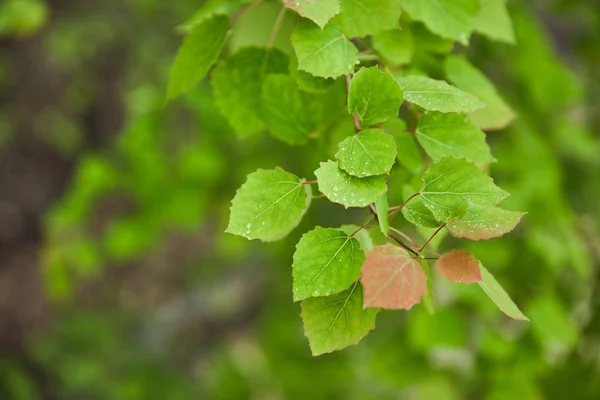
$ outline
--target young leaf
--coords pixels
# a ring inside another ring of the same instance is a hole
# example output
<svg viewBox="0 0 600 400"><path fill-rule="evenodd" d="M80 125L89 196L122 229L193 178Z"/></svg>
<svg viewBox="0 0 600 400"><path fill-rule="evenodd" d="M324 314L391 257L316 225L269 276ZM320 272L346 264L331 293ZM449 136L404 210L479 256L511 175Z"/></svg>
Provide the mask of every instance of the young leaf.
<svg viewBox="0 0 600 400"><path fill-rule="evenodd" d="M480 262L475 258L473 254L462 250L455 249L445 253L435 262L435 267L438 273L443 277L455 283L463 283L468 284L481 281Z"/></svg>
<svg viewBox="0 0 600 400"><path fill-rule="evenodd" d="M445 66L445 70L449 80L460 89L472 94L476 96L486 104L487 106L470 114L469 119L479 127L484 130L491 130L502 129L509 125L515 117L515 113L504 101L497 92L495 87L482 72L477 69L462 56L452 55L447 58Z"/></svg>
<svg viewBox="0 0 600 400"><path fill-rule="evenodd" d="M363 252L367 252L372 250L374 246L373 241L367 229L362 229L357 232L359 226L351 224L346 224L348 225L343 225L338 228L345 233L350 236L351 235L359 241L361 248Z"/></svg>
<svg viewBox="0 0 600 400"><path fill-rule="evenodd" d="M371 67L369 68L363 68L355 74L351 82L348 95L348 109L351 114L356 114L361 121L363 125L371 125L383 122L390 118L397 117L399 109L403 100L403 94L398 84L392 76L383 72L377 67Z"/></svg>
<svg viewBox="0 0 600 400"><path fill-rule="evenodd" d="M393 65L402 65L410 63L413 57L415 50L415 45L411 31L407 29L395 29L382 32L372 37L372 41L373 47L381 57Z"/></svg>
<svg viewBox="0 0 600 400"><path fill-rule="evenodd" d="M297 246L293 258L293 297L295 302L310 297L326 296L340 292L346 289L357 280L360 274L360 269L365 259L364 253L360 246L359 241L339 229L316 227L315 229L303 235Z"/></svg>
<svg viewBox="0 0 600 400"><path fill-rule="evenodd" d="M481 9L475 23L475 30L480 33L494 40L501 41L506 43L513 44L516 42L512 21L508 13L506 6L506 0L480 0L481 5Z"/></svg>
<svg viewBox="0 0 600 400"><path fill-rule="evenodd" d="M417 105L429 111L438 111L446 113L453 112L460 112L469 113L479 109L486 105L474 96L448 84L444 81L431 79L427 77L415 75L410 75L402 77L398 76L396 78L400 85L404 93L404 99L409 102Z"/></svg>
<svg viewBox="0 0 600 400"><path fill-rule="evenodd" d="M179 49L171 70L167 93L167 100L171 100L196 85L206 74L211 65L215 62L220 53L224 43L226 35L229 29L229 18L225 16L217 15L203 21L195 26L189 34L184 39L183 43Z"/></svg>
<svg viewBox="0 0 600 400"><path fill-rule="evenodd" d="M460 42L464 45L468 44L469 37L475 25L476 18L480 9L480 5L478 0L404 0L402 5L414 20L422 21L427 27L432 32L446 38L452 39Z"/></svg>
<svg viewBox="0 0 600 400"><path fill-rule="evenodd" d="M509 194L495 185L492 179L486 175L473 164L463 159L458 159L451 157L447 157L431 165L422 178L424 185L421 191L421 198L425 206L430 209L437 220L444 222L452 220L460 220L460 216L466 212L468 206L472 204L484 206L495 206Z"/></svg>
<svg viewBox="0 0 600 400"><path fill-rule="evenodd" d="M283 0L284 6L295 11L300 15L306 18L310 19L323 29L329 20L339 13L340 9L340 0L322 0L318 1L312 0Z"/></svg>
<svg viewBox="0 0 600 400"><path fill-rule="evenodd" d="M349 136L339 144L339 150L335 157L339 160L339 165L341 169L353 176L360 177L366 177L378 175L389 174L390 171L395 161L396 153L396 146L393 137L385 133L381 129L364 130L355 135Z"/></svg>
<svg viewBox="0 0 600 400"><path fill-rule="evenodd" d="M289 75L273 74L265 77L260 98L261 115L271 134L275 137L289 144L296 145L306 143L310 134L317 129L317 114L314 100L309 94L298 89L296 82Z"/></svg>
<svg viewBox="0 0 600 400"><path fill-rule="evenodd" d="M374 328L376 315L379 310L373 308L363 309L363 289L360 282L356 282L350 289L335 295L324 297L308 298L301 303L301 314L304 324L304 330L309 342L311 350L314 356L342 349L350 345L356 344Z"/></svg>
<svg viewBox="0 0 600 400"><path fill-rule="evenodd" d="M277 49L262 49L249 47L242 49L214 69L211 75L211 81L216 102L220 109L222 114L240 137L247 137L260 132L265 129L265 125L260 115L260 103L257 98L261 94L262 83L266 75L272 73L286 73L288 66L287 57Z"/></svg>
<svg viewBox="0 0 600 400"><path fill-rule="evenodd" d="M389 205L388 201L387 194L384 194L378 198L375 203L375 208L377 215L380 228L383 234L387 237L389 229L389 225L388 212Z"/></svg>
<svg viewBox="0 0 600 400"><path fill-rule="evenodd" d="M354 45L348 40L339 27L332 23L328 24L324 29L319 28L309 21L301 21L292 36L292 44L298 60L299 69L303 70L317 76L327 78L332 77L334 78L352 72L357 61L357 55L358 51Z"/></svg>
<svg viewBox="0 0 600 400"><path fill-rule="evenodd" d="M362 275L361 280L364 286L365 292L364 307L378 307L390 309L404 309L408 310L414 305L419 303L422 296L427 293L427 279L418 261L414 259L402 248L388 243L382 246L376 246L371 252L367 253L365 262L362 268Z"/></svg>
<svg viewBox="0 0 600 400"><path fill-rule="evenodd" d="M447 224L447 228L453 236L460 238L465 238L476 241L479 240L485 240L501 236L513 230L525 213L505 210L497 207L483 206L475 204L469 204L465 214L456 220L451 221Z"/></svg>
<svg viewBox="0 0 600 400"><path fill-rule="evenodd" d="M407 221L412 223L417 226L425 228L437 228L442 224L436 220L431 210L425 207L419 195L409 201L402 209L401 211L404 217Z"/></svg>
<svg viewBox="0 0 600 400"><path fill-rule="evenodd" d="M482 265L480 265L481 275L482 280L478 283L489 298L497 305L500 310L508 316L514 319L529 321L529 320L512 300L506 292L496 280L492 274Z"/></svg>
<svg viewBox="0 0 600 400"><path fill-rule="evenodd" d="M349 38L360 37L376 34L384 30L393 29L399 27L399 20L401 13L401 0L341 0L342 11L339 17L344 32Z"/></svg>
<svg viewBox="0 0 600 400"><path fill-rule="evenodd" d="M289 73L299 86L299 88L307 92L314 93L324 93L328 91L335 85L335 79L328 79L317 77L306 72L298 69L298 62L296 57L291 57L289 68Z"/></svg>
<svg viewBox="0 0 600 400"><path fill-rule="evenodd" d="M352 176L340 169L337 162L329 161L320 163L320 168L315 171L315 175L317 176L319 189L330 201L341 204L345 207L364 207L373 202L381 195L386 192L387 188L385 180L382 176L375 176L360 178Z"/></svg>
<svg viewBox="0 0 600 400"><path fill-rule="evenodd" d="M259 239L265 241L273 241L281 238L297 225L309 206L312 194L310 185L303 185L301 180L294 175L279 168L272 170L259 170L247 176L247 180L238 190L232 202L230 219L226 232L242 236L248 239Z"/></svg>
<svg viewBox="0 0 600 400"><path fill-rule="evenodd" d="M417 127L416 137L420 144L434 161L438 161L443 158L449 156L453 156L458 158L463 157L481 167L496 161L491 154L488 144L486 143L485 134L476 127L464 114L431 112L424 115L420 120Z"/></svg>

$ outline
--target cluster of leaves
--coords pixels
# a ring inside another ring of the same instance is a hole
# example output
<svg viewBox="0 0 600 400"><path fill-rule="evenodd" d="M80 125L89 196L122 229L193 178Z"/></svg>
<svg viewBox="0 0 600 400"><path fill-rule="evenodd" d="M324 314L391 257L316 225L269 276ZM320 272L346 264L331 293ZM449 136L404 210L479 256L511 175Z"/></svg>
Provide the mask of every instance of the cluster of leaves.
<svg viewBox="0 0 600 400"><path fill-rule="evenodd" d="M452 84L428 75L417 58L435 51L449 52L455 40L466 46L474 30L498 40L514 42L512 27L502 0L490 1L398 1L284 1L268 41L264 48L246 47L222 59L210 74L217 105L240 137L248 137L267 129L275 138L296 146L329 133L332 125L344 117L353 122L345 128L335 159L324 161L314 173L317 179L310 182L282 169L259 170L249 175L233 199L227 232L268 242L280 239L297 226L311 204L313 183L327 200L345 207L367 208L372 216L361 226L346 225L339 228L317 227L300 238L293 259L293 300L302 302L302 319L314 356L355 344L374 327L378 309L408 309L422 301L427 310L434 313L433 286L428 260L435 259L435 268L441 276L455 283L477 283L502 311L516 319L527 319L489 272L471 253L456 249L441 255L426 249L429 243L444 227L453 236L476 241L498 237L514 229L524 213L502 209L497 205L508 196L485 172L494 161L483 131L505 127L515 117L488 79L460 55L450 55L443 60L445 74ZM203 12L196 15L172 68L168 94L170 100L199 82L221 55L231 25L259 2L239 10L235 7L217 7L220 2L209 2ZM387 181L396 160L421 176L420 188L412 192L408 184L404 203L389 208ZM296 11L291 42L295 55L290 58L272 46L288 8ZM418 228L436 228L423 246L390 224L398 213ZM375 246L365 230L374 219L389 242ZM424 160L416 142L430 158ZM406 121L415 125L415 129L405 129Z"/></svg>

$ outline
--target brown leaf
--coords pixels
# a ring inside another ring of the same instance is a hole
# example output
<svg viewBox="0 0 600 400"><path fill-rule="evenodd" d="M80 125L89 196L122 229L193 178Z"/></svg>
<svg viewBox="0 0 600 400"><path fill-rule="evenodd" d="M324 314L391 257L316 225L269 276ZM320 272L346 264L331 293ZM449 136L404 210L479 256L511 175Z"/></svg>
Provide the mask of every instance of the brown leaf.
<svg viewBox="0 0 600 400"><path fill-rule="evenodd" d="M366 260L362 267L362 281L365 293L364 302L364 307L378 307L390 309L409 309L420 301L421 296L427 293L426 276L418 262L414 259L403 249L389 243L383 246L377 246L370 252L366 254Z"/></svg>
<svg viewBox="0 0 600 400"><path fill-rule="evenodd" d="M435 267L439 274L450 281L457 283L463 283L468 284L482 281L481 280L480 262L471 253L455 249L443 254L435 263Z"/></svg>

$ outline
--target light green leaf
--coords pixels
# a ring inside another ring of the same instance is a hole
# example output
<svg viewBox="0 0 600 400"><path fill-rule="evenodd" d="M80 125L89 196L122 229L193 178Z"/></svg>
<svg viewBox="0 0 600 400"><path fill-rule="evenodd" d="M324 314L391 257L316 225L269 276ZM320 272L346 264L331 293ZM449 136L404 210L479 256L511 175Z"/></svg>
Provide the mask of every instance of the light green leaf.
<svg viewBox="0 0 600 400"><path fill-rule="evenodd" d="M343 225L338 228L347 234L347 235L351 235L358 240L362 249L365 253L371 251L374 246L373 240L367 229L362 229L356 233L359 227L359 226L351 224L346 224L348 225Z"/></svg>
<svg viewBox="0 0 600 400"><path fill-rule="evenodd" d="M291 57L289 68L290 75L296 82L300 89L312 93L324 93L328 91L335 85L335 79L326 79L312 75L307 72L298 69L298 62L296 57Z"/></svg>
<svg viewBox="0 0 600 400"><path fill-rule="evenodd" d="M359 241L341 230L330 228L315 227L315 229L303 235L297 246L293 258L293 295L294 301L304 300L309 297L328 296L345 290L360 277L360 269L366 257L360 247Z"/></svg>
<svg viewBox="0 0 600 400"><path fill-rule="evenodd" d="M434 161L438 161L443 158L449 156L453 156L459 158L463 157L475 163L480 167L482 167L496 161L491 154L490 149L486 141L485 134L476 127L473 123L468 120L466 115L455 113L446 113L432 112L424 115L420 120L417 127L416 137L420 144Z"/></svg>
<svg viewBox="0 0 600 400"><path fill-rule="evenodd" d="M515 113L504 101L500 96L492 82L482 73L466 60L463 56L451 55L446 59L445 69L448 79L458 88L474 95L486 104L486 107L475 111L468 118L483 130L491 130L502 129L509 125L515 117Z"/></svg>
<svg viewBox="0 0 600 400"><path fill-rule="evenodd" d="M397 28L399 25L399 20L401 13L401 0L341 0L342 11L340 15L336 20L340 19L344 32L349 38L360 37L376 34L382 31Z"/></svg>
<svg viewBox="0 0 600 400"><path fill-rule="evenodd" d="M495 206L509 194L495 185L492 179L467 160L449 157L431 165L422 178L424 185L421 191L421 198L425 206L430 209L437 220L443 222L460 218L471 204L486 206Z"/></svg>
<svg viewBox="0 0 600 400"><path fill-rule="evenodd" d="M296 145L306 143L310 134L318 128L316 104L313 98L308 93L300 91L293 78L288 75L279 75L273 74L265 77L260 98L261 114L271 134L275 137L289 144Z"/></svg>
<svg viewBox="0 0 600 400"><path fill-rule="evenodd" d="M382 32L372 37L372 41L373 47L380 56L391 64L399 66L410 63L413 57L415 50L415 46L412 33L407 29L402 30L397 29Z"/></svg>
<svg viewBox="0 0 600 400"><path fill-rule="evenodd" d="M167 94L167 100L173 99L182 93L190 89L199 82L206 74L211 65L215 62L219 55L223 46L226 35L229 29L229 18L224 16L214 16L196 25L193 29L184 39L183 43L179 49L171 70Z"/></svg>
<svg viewBox="0 0 600 400"><path fill-rule="evenodd" d="M229 123L240 137L247 137L259 133L265 129L265 125L260 115L260 103L257 99L260 95L264 78L268 73L286 73L288 69L288 61L286 56L277 49L263 49L250 47L243 48L213 70L211 77L215 100L221 111L222 115L226 117Z"/></svg>
<svg viewBox="0 0 600 400"><path fill-rule="evenodd" d="M424 228L437 228L442 224L436 220L432 212L424 205L422 200L420 196L416 196L416 197L412 199L403 207L401 211L405 219L415 225Z"/></svg>
<svg viewBox="0 0 600 400"><path fill-rule="evenodd" d="M351 82L348 95L348 109L351 114L356 114L361 121L363 125L371 125L383 122L390 118L397 117L399 109L403 100L402 90L392 76L383 72L377 67L372 67L368 68L361 68L354 76Z"/></svg>
<svg viewBox="0 0 600 400"><path fill-rule="evenodd" d="M326 78L336 77L353 72L354 67L358 60L357 55L358 51L354 45L348 40L339 27L332 23L328 24L324 29L321 29L309 21L301 21L292 36L292 44L298 59L299 68L314 75Z"/></svg>
<svg viewBox="0 0 600 400"><path fill-rule="evenodd" d="M304 324L304 330L309 342L311 350L314 356L342 349L350 345L356 344L375 327L375 318L380 309L372 308L363 309L363 289L360 282L356 282L351 288L341 293L332 296L311 298L304 300L301 304L301 314Z"/></svg>
<svg viewBox="0 0 600 400"><path fill-rule="evenodd" d="M432 32L446 38L452 39L460 42L464 45L468 44L470 34L475 26L476 18L479 12L480 8L479 0L404 0L402 5L414 20L422 21L427 27Z"/></svg>
<svg viewBox="0 0 600 400"><path fill-rule="evenodd" d="M226 15L231 16L242 7L247 4L251 3L252 0L209 0L199 9L186 21L177 27L177 31L187 33L198 24L207 19L216 15Z"/></svg>
<svg viewBox="0 0 600 400"><path fill-rule="evenodd" d="M315 171L315 175L317 176L319 189L330 201L341 204L345 207L364 207L373 202L381 195L386 192L387 188L385 180L382 176L375 176L363 178L354 177L339 168L338 163L330 160L320 164L320 168Z"/></svg>
<svg viewBox="0 0 600 400"><path fill-rule="evenodd" d="M339 167L351 175L359 178L387 174L389 173L395 161L396 153L396 146L393 137L385 133L379 129L360 131L359 133L348 137L339 144L339 150L335 157L339 160Z"/></svg>
<svg viewBox="0 0 600 400"><path fill-rule="evenodd" d="M389 230L389 226L388 211L389 205L388 201L387 194L382 194L375 202L375 207L378 219L379 226L383 234L387 236Z"/></svg>
<svg viewBox="0 0 600 400"><path fill-rule="evenodd" d="M259 239L265 241L277 240L283 237L298 224L310 204L312 191L310 185L303 185L301 180L294 175L279 168L272 170L259 170L249 175L246 182L238 190L232 202L230 220L226 232L242 236L248 239Z"/></svg>
<svg viewBox="0 0 600 400"><path fill-rule="evenodd" d="M513 319L529 321L529 320L522 312L488 270L482 265L480 265L482 281L478 283L479 285L490 299L497 305L500 310Z"/></svg>
<svg viewBox="0 0 600 400"><path fill-rule="evenodd" d="M448 84L447 82L416 75L411 75L402 77L396 77L404 93L404 97L406 101L413 103L429 111L438 111L446 113L451 112L462 112L469 113L484 107L484 103L474 96Z"/></svg>
<svg viewBox="0 0 600 400"><path fill-rule="evenodd" d="M465 214L459 218L448 223L447 228L453 236L460 238L466 238L472 240L485 240L501 236L513 230L525 213L505 210L497 207L484 206L473 204L469 204Z"/></svg>
<svg viewBox="0 0 600 400"><path fill-rule="evenodd" d="M318 1L312 0L283 0L284 6L295 11L300 15L313 21L323 29L329 20L339 13L340 9L340 0L322 0Z"/></svg>
<svg viewBox="0 0 600 400"><path fill-rule="evenodd" d="M475 30L480 33L494 40L505 42L513 45L516 41L512 21L506 7L506 0L479 0L481 4L481 9L475 23Z"/></svg>

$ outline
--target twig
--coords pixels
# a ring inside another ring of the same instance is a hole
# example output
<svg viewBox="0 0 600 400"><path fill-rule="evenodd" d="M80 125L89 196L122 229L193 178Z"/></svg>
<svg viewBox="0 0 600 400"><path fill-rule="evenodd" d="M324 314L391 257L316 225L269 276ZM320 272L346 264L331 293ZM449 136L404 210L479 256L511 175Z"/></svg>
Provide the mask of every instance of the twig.
<svg viewBox="0 0 600 400"><path fill-rule="evenodd" d="M445 223L437 229L433 234L425 243L419 250L419 252L423 251L425 248L438 233L448 224L446 223Z"/></svg>
<svg viewBox="0 0 600 400"><path fill-rule="evenodd" d="M275 22L269 37L266 47L268 49L270 49L273 45L276 39L287 10L288 9L284 6L283 6L278 15Z"/></svg>
<svg viewBox="0 0 600 400"><path fill-rule="evenodd" d="M406 250L410 252L418 258L420 258L420 254L416 251L404 243L402 240L390 233L388 233L388 237L392 239L402 247Z"/></svg>
<svg viewBox="0 0 600 400"><path fill-rule="evenodd" d="M265 0L256 0L232 16L231 21L232 23L236 22L239 18L249 11L257 6Z"/></svg>

